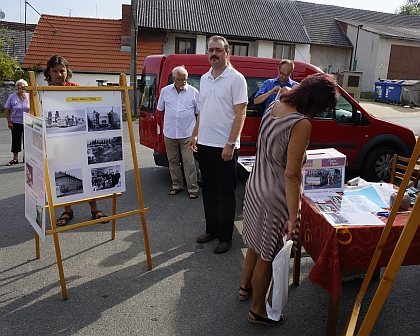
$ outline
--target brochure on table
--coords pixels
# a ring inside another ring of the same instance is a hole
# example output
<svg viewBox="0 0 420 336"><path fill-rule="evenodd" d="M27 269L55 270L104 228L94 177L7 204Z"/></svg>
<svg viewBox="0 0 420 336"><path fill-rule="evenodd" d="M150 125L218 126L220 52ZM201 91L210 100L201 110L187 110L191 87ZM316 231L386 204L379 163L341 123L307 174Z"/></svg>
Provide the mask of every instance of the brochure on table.
<svg viewBox="0 0 420 336"><path fill-rule="evenodd" d="M250 173L252 170L255 160L255 156L239 156L238 158L238 162L246 171Z"/></svg>
<svg viewBox="0 0 420 336"><path fill-rule="evenodd" d="M33 116L24 112L24 139L25 161L25 216L39 236L45 242L45 193L44 164L45 151L44 142L45 126L42 119Z"/></svg>
<svg viewBox="0 0 420 336"><path fill-rule="evenodd" d="M119 91L39 91L43 118L46 126L46 148L51 189L54 203L63 203L125 191L125 172L123 156L123 139L121 95Z"/></svg>
<svg viewBox="0 0 420 336"><path fill-rule="evenodd" d="M333 226L354 225L385 225L376 214L379 212L383 211L383 209L363 195L353 195L349 196L330 193L313 193L306 196L316 203L311 205L314 210L324 216Z"/></svg>

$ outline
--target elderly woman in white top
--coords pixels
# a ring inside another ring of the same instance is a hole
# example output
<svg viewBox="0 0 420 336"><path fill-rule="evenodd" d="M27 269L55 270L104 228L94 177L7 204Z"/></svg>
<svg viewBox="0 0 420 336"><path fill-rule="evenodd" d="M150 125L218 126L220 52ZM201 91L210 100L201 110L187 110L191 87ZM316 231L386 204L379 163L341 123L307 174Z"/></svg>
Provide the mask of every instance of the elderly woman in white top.
<svg viewBox="0 0 420 336"><path fill-rule="evenodd" d="M13 159L6 165L9 166L19 163L18 154L22 149L23 123L23 112L29 112L29 99L28 95L25 90L25 86L28 86L28 84L25 80L21 79L16 82L17 92L9 96L4 107L9 129L11 130L12 136L12 146L11 151L13 154Z"/></svg>

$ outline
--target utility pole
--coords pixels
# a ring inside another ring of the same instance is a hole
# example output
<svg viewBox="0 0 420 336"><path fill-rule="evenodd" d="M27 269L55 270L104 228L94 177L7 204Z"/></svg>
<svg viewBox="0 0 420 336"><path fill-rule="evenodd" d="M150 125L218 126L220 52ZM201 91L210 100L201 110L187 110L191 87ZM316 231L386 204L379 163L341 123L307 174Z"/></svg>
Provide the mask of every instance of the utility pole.
<svg viewBox="0 0 420 336"><path fill-rule="evenodd" d="M131 0L131 37L130 60L130 84L133 88L130 101L132 117L135 117L137 110L138 97L137 90L137 46L138 24L138 0Z"/></svg>

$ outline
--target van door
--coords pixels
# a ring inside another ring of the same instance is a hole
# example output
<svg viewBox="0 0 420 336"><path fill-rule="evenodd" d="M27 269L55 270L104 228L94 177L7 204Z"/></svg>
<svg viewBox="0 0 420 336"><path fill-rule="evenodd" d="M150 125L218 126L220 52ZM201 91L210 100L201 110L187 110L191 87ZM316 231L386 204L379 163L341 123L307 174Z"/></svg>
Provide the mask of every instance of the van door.
<svg viewBox="0 0 420 336"><path fill-rule="evenodd" d="M156 74L143 74L140 79L139 92L139 105L140 107L139 112L140 134L140 143L149 148L156 150L158 149L158 134L161 133L156 114Z"/></svg>
<svg viewBox="0 0 420 336"><path fill-rule="evenodd" d="M360 113L354 105L344 95L340 95L339 101L334 111L326 111L320 116L312 118L311 121L313 126L308 149L330 148L334 148L347 156L347 166L354 166L358 155L361 149L364 131L364 126L360 124Z"/></svg>

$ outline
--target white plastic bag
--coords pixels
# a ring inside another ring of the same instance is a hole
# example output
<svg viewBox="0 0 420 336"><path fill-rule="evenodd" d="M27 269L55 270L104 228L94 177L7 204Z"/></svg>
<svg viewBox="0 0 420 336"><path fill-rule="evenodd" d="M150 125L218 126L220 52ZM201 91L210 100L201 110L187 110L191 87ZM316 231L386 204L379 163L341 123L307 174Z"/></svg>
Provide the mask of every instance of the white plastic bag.
<svg viewBox="0 0 420 336"><path fill-rule="evenodd" d="M278 253L273 261L272 266L273 271L272 274L273 281L270 295L272 299L266 302L266 310L269 318L276 321L280 321L281 314L286 303L288 298L289 277L290 265L290 256L293 243L292 239L286 242L286 236L284 236L283 239L284 246Z"/></svg>

